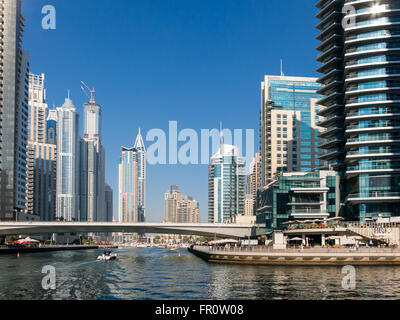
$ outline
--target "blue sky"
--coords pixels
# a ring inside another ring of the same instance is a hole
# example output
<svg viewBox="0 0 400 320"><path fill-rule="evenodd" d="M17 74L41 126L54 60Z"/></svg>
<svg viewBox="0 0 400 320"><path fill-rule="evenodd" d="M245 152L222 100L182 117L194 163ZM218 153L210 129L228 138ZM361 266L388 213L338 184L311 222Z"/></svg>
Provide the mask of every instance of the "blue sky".
<svg viewBox="0 0 400 320"><path fill-rule="evenodd" d="M178 130L189 127L195 130L219 128L219 121L223 121L223 127L231 129L255 129L257 138L259 130L260 84L265 74L280 75L280 59L284 59L284 74L290 76L316 76L317 36L314 1L304 0L136 0L24 0L23 11L26 21L23 47L29 51L31 71L35 73L46 73L47 104L61 106L69 88L72 99L82 117L82 106L86 99L80 88L81 79L96 90L96 101L102 106L103 118L103 143L106 149L106 180L114 189L114 215L117 216L118 188L118 166L121 146L132 146L140 126L144 135L151 129L158 128L168 131L168 121L178 120ZM147 165L147 221L163 221L163 195L171 184L178 185L184 194L190 195L200 202L201 220L207 221L207 200L208 175L207 165ZM56 30L44 30L41 26L43 5L53 5L56 10ZM255 149L260 148L256 137Z"/></svg>

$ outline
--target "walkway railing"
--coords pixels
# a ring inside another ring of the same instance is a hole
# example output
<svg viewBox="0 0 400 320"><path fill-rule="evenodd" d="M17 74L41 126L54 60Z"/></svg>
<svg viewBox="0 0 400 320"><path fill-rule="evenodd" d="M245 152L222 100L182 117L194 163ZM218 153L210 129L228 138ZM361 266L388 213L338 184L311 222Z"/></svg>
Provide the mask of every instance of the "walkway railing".
<svg viewBox="0 0 400 320"><path fill-rule="evenodd" d="M395 247L387 248L344 248L318 247L320 248L312 247L295 248L279 249L274 249L270 247L233 247L229 248L221 247L209 247L208 250L211 253L269 253L327 253L391 253L400 253L400 248L393 248Z"/></svg>

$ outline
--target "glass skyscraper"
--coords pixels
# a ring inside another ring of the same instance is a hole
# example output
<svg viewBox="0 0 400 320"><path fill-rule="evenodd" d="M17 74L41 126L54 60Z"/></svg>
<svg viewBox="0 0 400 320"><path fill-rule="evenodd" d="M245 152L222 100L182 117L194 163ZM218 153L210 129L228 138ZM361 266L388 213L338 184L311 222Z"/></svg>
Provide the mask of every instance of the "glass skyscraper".
<svg viewBox="0 0 400 320"><path fill-rule="evenodd" d="M82 221L107 221L105 205L105 150L101 142L101 106L95 102L93 89L89 102L83 105L84 113L83 129L84 127L83 138L81 142L80 163L80 212Z"/></svg>
<svg viewBox="0 0 400 320"><path fill-rule="evenodd" d="M137 151L138 167L138 217L140 222L144 222L146 214L146 150L143 139L141 135L140 127L139 131L135 141L134 147Z"/></svg>
<svg viewBox="0 0 400 320"><path fill-rule="evenodd" d="M279 175L285 172L309 172L319 166L319 136L321 129L317 126L320 119L317 115L319 108L318 100L322 97L317 92L321 87L316 78L275 76L265 76L264 80L261 85L261 185L265 186Z"/></svg>
<svg viewBox="0 0 400 320"><path fill-rule="evenodd" d="M122 153L119 166L119 222L144 222L145 216L145 197L146 169L146 153L144 144L139 129L139 133L136 139L134 147L131 148L121 147Z"/></svg>
<svg viewBox="0 0 400 320"><path fill-rule="evenodd" d="M28 116L28 92L29 72L28 53L22 50L21 46L24 28L24 18L21 13L21 0L5 0L0 3L0 15L1 19L0 28L1 33L0 50L1 57L0 78L0 220L11 220L15 218L15 211L25 210L26 184L26 147L28 136L27 128Z"/></svg>
<svg viewBox="0 0 400 320"><path fill-rule="evenodd" d="M240 155L238 147L221 143L220 147L216 154L212 156L209 166L209 197L209 222L214 223L220 223L229 221L237 215L243 215L245 207L245 160Z"/></svg>
<svg viewBox="0 0 400 320"><path fill-rule="evenodd" d="M80 209L79 196L80 192L79 177L80 151L80 142L78 122L79 117L73 104L71 99L67 97L63 106L57 109L57 184L56 218L68 221L80 221Z"/></svg>
<svg viewBox="0 0 400 320"><path fill-rule="evenodd" d="M327 160L329 166L340 172L345 200L346 215L349 219L363 221L374 216L400 216L400 48L400 1L394 0L364 1L339 1L321 0L316 3L319 10L317 17L321 20L317 27L321 31L316 39L320 40L318 61L322 64L318 70L322 75L319 81L324 87L319 91L325 97L318 102L325 107L318 113L326 119L321 125L326 128L325 135L326 141L320 146L327 150L321 159ZM347 11L347 15L343 19L342 10Z"/></svg>

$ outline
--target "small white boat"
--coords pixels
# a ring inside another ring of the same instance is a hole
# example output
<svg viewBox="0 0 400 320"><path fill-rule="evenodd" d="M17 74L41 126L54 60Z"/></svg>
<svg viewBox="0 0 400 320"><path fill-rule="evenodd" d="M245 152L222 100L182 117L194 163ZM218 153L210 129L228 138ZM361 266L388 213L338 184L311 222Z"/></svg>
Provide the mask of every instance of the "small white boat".
<svg viewBox="0 0 400 320"><path fill-rule="evenodd" d="M117 255L117 254L110 251L105 251L102 255L98 256L97 260L107 261L116 259Z"/></svg>

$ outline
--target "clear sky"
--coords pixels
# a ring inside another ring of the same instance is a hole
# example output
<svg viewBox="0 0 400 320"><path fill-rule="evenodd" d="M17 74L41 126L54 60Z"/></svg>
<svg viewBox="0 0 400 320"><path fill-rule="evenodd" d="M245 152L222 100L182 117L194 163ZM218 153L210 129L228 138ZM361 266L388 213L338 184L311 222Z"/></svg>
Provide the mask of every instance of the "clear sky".
<svg viewBox="0 0 400 320"><path fill-rule="evenodd" d="M132 146L140 125L144 138L150 129L160 128L168 132L168 121L178 120L178 130L189 128L196 130L218 128L221 120L225 129L256 129L255 150L259 148L258 134L259 130L260 84L265 74L280 75L280 58L284 60L284 74L290 76L316 76L317 36L314 1L306 0L50 0L23 0L23 12L26 22L23 46L30 54L30 66L33 73L46 73L47 104L61 106L68 91L82 118L82 105L87 99L80 89L81 79L96 90L96 101L102 106L103 118L102 140L106 150L106 179L114 191L114 216L117 216L118 190L118 166L121 146ZM208 200L208 165L147 165L147 221L163 221L163 196L171 184L178 185L182 193L191 196L200 202L201 220L207 222ZM42 30L42 7L50 4L56 8L56 30Z"/></svg>

